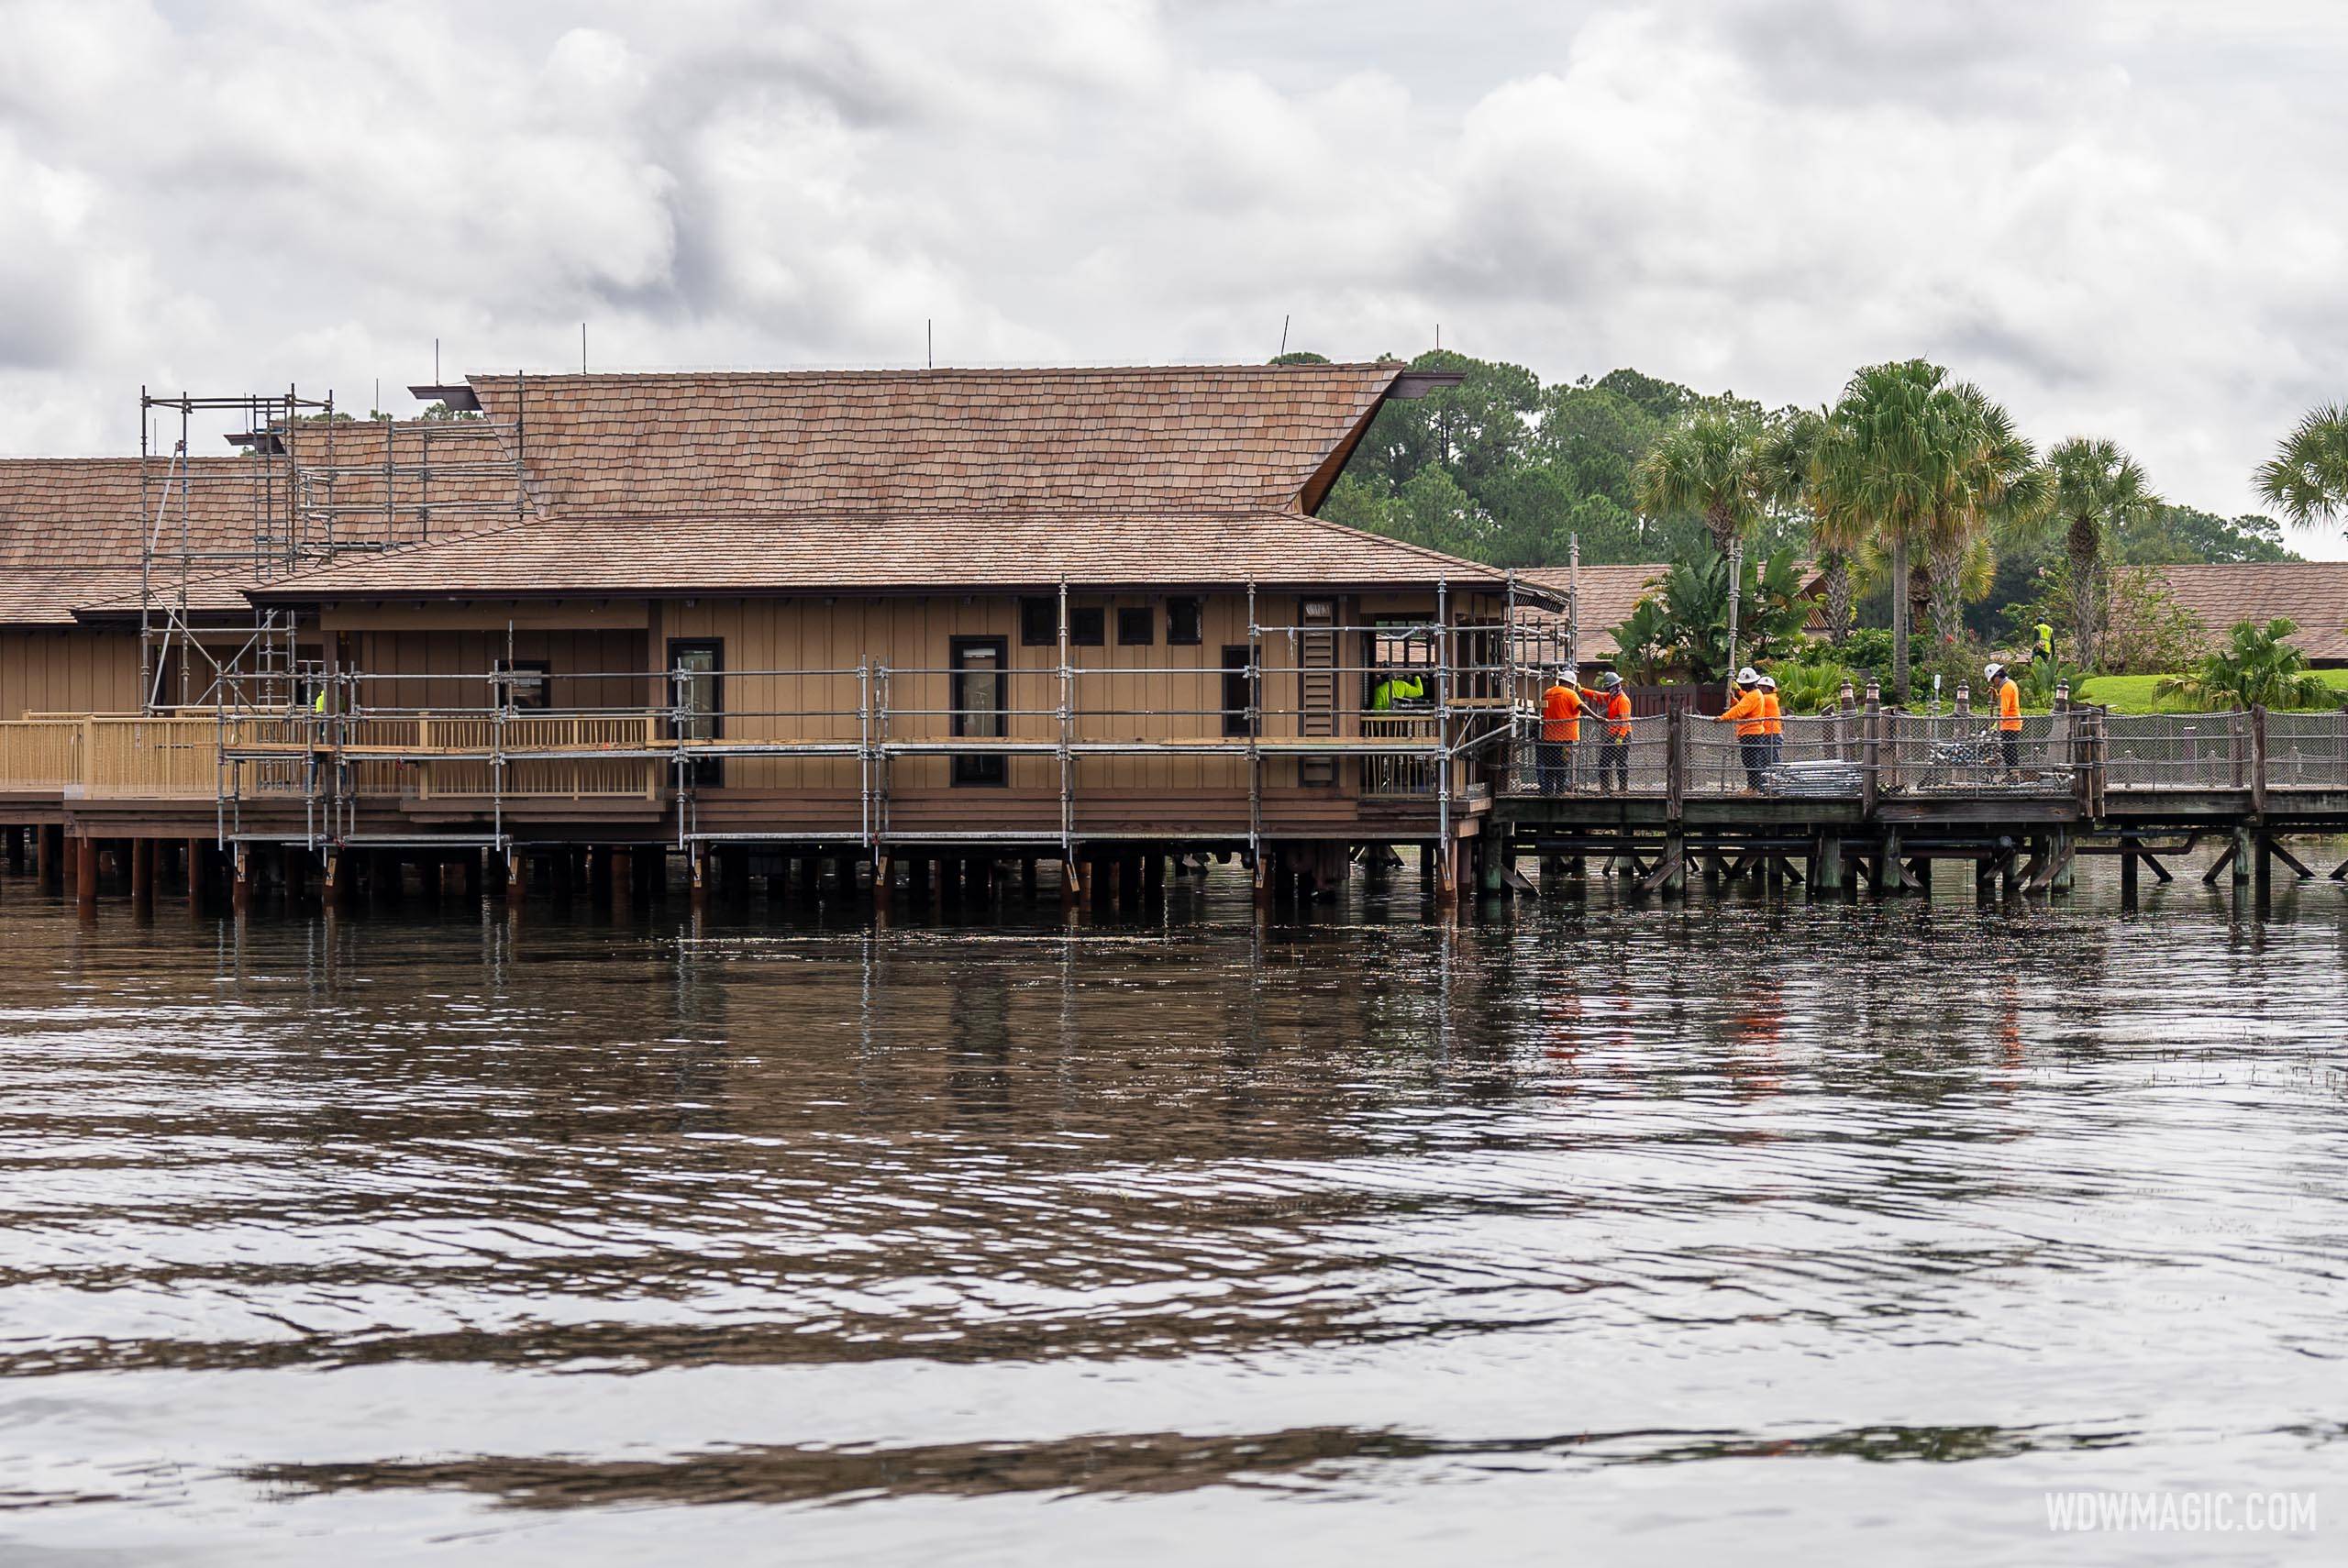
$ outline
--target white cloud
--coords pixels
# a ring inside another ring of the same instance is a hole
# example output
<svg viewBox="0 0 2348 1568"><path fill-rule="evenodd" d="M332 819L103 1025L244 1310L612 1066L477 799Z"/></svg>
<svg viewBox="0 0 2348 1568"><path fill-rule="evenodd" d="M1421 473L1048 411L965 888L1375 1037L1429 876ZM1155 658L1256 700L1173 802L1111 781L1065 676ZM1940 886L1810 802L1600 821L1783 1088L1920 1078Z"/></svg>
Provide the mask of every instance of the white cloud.
<svg viewBox="0 0 2348 1568"><path fill-rule="evenodd" d="M338 387L345 403L426 375L436 336L449 369L570 364L586 319L599 366L916 362L929 317L946 360L1261 358L1292 312L1294 344L1352 356L1446 341L1562 378L1623 365L1778 402L1822 402L1858 363L1922 352L1990 387L2044 440L2092 430L2132 446L2171 494L2223 511L2249 507L2248 472L2306 405L2348 393L2348 188L2347 13L2327 5L1733 3L1658 6L1578 0L1546 7L1295 0L1279 7L1076 0L814 0L785 9L735 0L674 7L408 0L333 7L266 0L228 11L115 1L0 1L0 451L126 450L138 385Z"/></svg>

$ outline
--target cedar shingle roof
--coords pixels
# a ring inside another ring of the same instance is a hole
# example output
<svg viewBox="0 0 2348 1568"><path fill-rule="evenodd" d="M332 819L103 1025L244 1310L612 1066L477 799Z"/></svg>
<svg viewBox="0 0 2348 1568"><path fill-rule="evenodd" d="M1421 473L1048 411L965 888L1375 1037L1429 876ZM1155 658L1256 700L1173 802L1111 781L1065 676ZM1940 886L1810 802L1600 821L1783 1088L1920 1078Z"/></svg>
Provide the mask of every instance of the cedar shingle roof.
<svg viewBox="0 0 2348 1568"><path fill-rule="evenodd" d="M496 421L523 420L523 447L549 509L599 516L787 511L842 516L873 513L1103 510L1267 511L1319 502L1314 475L1375 408L1403 367L1391 364L608 375L470 379L485 409Z"/></svg>
<svg viewBox="0 0 2348 1568"><path fill-rule="evenodd" d="M91 600L139 593L141 540L145 534L138 458L0 458L0 625L72 624L74 606ZM247 459L231 457L193 460L198 482L186 489L190 547L197 552L236 548L251 536L252 513L242 486L231 482ZM181 512L176 488L168 505L171 537L177 540Z"/></svg>
<svg viewBox="0 0 2348 1568"><path fill-rule="evenodd" d="M2175 600L2199 616L2213 638L2222 640L2235 624L2247 620L2262 624L2279 616L2293 620L2299 628L2288 640L2312 661L2338 664L2348 660L2348 562L2309 562L2168 565L2159 568Z"/></svg>
<svg viewBox="0 0 2348 1568"><path fill-rule="evenodd" d="M1359 586L1500 583L1503 574L1425 549L1287 511L1246 513L1121 512L1017 514L933 512L886 520L798 513L677 519L558 517L316 569L251 591L257 599L293 601L357 597L593 595L1049 589L1064 576L1072 587Z"/></svg>
<svg viewBox="0 0 2348 1568"><path fill-rule="evenodd" d="M1593 659L1610 659L1619 651L1611 634L1627 617L1649 586L1668 571L1668 563L1586 565L1578 568L1578 650L1582 657ZM1519 569L1519 581L1550 591L1562 601L1576 580L1572 569L1557 567ZM1520 622L1553 631L1562 640L1567 616L1543 609L1519 610Z"/></svg>

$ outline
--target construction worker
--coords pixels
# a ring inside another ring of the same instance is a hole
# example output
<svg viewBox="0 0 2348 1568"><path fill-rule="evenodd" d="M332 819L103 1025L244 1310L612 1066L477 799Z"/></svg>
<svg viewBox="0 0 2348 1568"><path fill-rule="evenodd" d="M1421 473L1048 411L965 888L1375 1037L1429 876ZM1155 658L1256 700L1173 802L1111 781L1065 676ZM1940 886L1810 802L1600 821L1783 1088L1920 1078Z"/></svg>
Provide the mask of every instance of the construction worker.
<svg viewBox="0 0 2348 1568"><path fill-rule="evenodd" d="M2043 621L2035 624L2034 661L2051 671L2054 663L2054 629L2051 624Z"/></svg>
<svg viewBox="0 0 2348 1568"><path fill-rule="evenodd" d="M1999 729L2004 768L2010 777L2020 772L2021 733L2023 725L2019 688L2002 663L1992 661L1984 668L1984 682L1996 698Z"/></svg>
<svg viewBox="0 0 2348 1568"><path fill-rule="evenodd" d="M1739 670L1734 682L1733 703L1722 713L1715 716L1715 722L1735 723L1741 762L1746 774L1748 792L1760 793L1767 759L1767 723L1759 687L1760 676L1749 666Z"/></svg>
<svg viewBox="0 0 2348 1568"><path fill-rule="evenodd" d="M1371 705L1373 712L1385 712L1399 705L1423 703L1426 698L1423 679L1407 670L1389 672L1373 688Z"/></svg>
<svg viewBox="0 0 2348 1568"><path fill-rule="evenodd" d="M1536 751L1539 792L1550 796L1570 789L1572 748L1578 744L1582 703L1578 686L1567 670L1554 670L1543 695L1542 732Z"/></svg>
<svg viewBox="0 0 2348 1568"><path fill-rule="evenodd" d="M1773 677L1765 674L1759 677L1757 686L1761 698L1768 764L1773 767L1782 764L1784 749L1784 727L1777 684Z"/></svg>
<svg viewBox="0 0 2348 1568"><path fill-rule="evenodd" d="M1628 749L1633 730L1632 701L1619 673L1609 671L1601 679L1600 690L1578 688L1582 699L1602 721L1598 772L1601 790L1628 793Z"/></svg>

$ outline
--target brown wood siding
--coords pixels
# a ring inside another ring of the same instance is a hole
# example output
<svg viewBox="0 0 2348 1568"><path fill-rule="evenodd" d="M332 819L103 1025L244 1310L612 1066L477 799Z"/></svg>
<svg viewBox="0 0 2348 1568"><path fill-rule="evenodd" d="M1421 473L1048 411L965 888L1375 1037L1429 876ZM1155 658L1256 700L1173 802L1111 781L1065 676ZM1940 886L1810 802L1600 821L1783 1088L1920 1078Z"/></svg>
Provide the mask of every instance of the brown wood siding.
<svg viewBox="0 0 2348 1568"><path fill-rule="evenodd" d="M0 718L17 719L28 712L125 713L139 711L139 638L135 631L75 627L0 629Z"/></svg>

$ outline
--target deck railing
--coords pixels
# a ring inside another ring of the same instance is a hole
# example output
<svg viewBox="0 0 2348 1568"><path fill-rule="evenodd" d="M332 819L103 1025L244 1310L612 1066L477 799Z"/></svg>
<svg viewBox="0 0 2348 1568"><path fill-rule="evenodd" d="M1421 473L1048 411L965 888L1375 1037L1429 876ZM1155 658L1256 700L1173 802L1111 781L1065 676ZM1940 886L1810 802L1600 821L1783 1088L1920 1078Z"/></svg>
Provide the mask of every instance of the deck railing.
<svg viewBox="0 0 2348 1568"><path fill-rule="evenodd" d="M2095 809L2111 793L2348 790L2348 712L2119 715L2088 707L2026 717L2015 732L1983 715L1846 712L1784 719L1782 734L1761 745L1701 714L1640 716L1616 743L1610 722L1585 716L1578 745L1551 746L1522 702L1485 717L1477 701L1378 691L1381 671L1334 665L1270 677L1263 668L975 671L969 668L696 675L704 705L554 712L498 707L258 714L43 715L0 723L0 793L157 800L297 798L322 793L414 801L661 799L702 764L730 757L832 758L854 772L892 757L1150 754L1287 761L1370 799L1429 799L1461 759L1488 760L1499 793L1931 799L1950 795L2072 797Z"/></svg>

